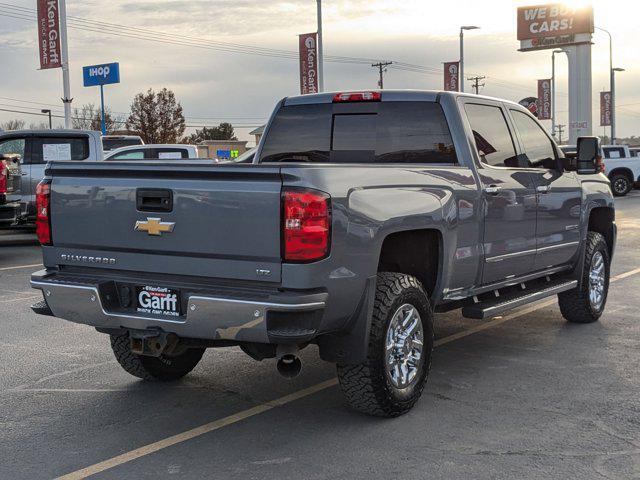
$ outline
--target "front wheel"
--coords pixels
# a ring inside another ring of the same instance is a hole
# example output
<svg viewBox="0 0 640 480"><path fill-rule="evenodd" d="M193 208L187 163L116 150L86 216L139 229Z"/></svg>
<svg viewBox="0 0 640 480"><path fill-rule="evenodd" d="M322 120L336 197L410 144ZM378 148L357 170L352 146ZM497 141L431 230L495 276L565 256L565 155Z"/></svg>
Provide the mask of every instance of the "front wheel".
<svg viewBox="0 0 640 480"><path fill-rule="evenodd" d="M581 286L575 289L560 293L558 297L561 313L566 320L573 323L589 323L597 321L603 313L608 295L610 272L610 260L608 247L605 238L599 233L590 231L587 236L583 275Z"/></svg>
<svg viewBox="0 0 640 480"><path fill-rule="evenodd" d="M352 365L338 364L337 371L340 385L348 406L366 414L385 417L396 417L409 411L419 399L425 386L430 368L433 345L433 315L428 297L418 280L404 273L378 273L374 308L371 322L367 358L363 363Z"/></svg>
<svg viewBox="0 0 640 480"><path fill-rule="evenodd" d="M132 375L145 380L166 381L175 381L187 375L198 363L201 359L205 350L204 348L191 348L183 351L176 355L167 355L163 354L158 357L145 356L136 354L131 351L130 339L128 334L122 335L111 335L111 343L112 349L117 360L124 370Z"/></svg>
<svg viewBox="0 0 640 480"><path fill-rule="evenodd" d="M633 187L633 183L627 175L618 173L613 175L610 179L611 183L611 186L614 196L625 196L631 191Z"/></svg>

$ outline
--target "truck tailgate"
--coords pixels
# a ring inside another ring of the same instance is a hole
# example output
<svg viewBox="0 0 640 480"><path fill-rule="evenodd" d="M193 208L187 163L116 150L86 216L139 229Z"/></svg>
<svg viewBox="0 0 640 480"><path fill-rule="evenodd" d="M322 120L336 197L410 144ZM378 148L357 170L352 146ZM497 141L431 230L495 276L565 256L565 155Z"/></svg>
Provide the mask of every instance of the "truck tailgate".
<svg viewBox="0 0 640 480"><path fill-rule="evenodd" d="M207 162L183 162L177 163L53 163L46 172L51 178L51 208L53 247L45 248L45 266L70 265L130 270L137 272L184 275L266 282L279 282L281 273L280 246L281 177L279 168L245 165L215 166Z"/></svg>

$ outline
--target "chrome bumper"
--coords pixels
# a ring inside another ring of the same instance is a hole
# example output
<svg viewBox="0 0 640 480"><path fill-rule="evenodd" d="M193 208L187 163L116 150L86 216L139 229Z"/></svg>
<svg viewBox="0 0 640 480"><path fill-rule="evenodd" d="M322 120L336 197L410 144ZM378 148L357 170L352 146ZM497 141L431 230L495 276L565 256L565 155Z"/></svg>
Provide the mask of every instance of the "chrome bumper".
<svg viewBox="0 0 640 480"><path fill-rule="evenodd" d="M297 298L288 296L285 303L277 301L257 301L202 295L189 295L186 307L186 315L176 319L108 311L97 286L66 283L60 280L48 281L42 271L32 275L31 287L42 291L45 300L53 316L77 323L88 325L102 329L133 329L137 330L158 329L176 334L180 337L265 343L274 343L269 334L267 320L271 312L302 313L323 311L325 307L326 294L301 295Z"/></svg>

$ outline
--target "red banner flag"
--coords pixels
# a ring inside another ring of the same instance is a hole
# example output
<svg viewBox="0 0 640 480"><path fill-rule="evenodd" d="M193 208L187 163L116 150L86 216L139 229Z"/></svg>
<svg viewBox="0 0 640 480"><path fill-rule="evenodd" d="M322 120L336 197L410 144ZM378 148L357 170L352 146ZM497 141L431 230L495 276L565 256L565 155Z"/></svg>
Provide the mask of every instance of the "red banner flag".
<svg viewBox="0 0 640 480"><path fill-rule="evenodd" d="M38 24L39 46L40 68L43 69L58 68L62 66L60 39L59 10L58 0L37 0L37 18Z"/></svg>
<svg viewBox="0 0 640 480"><path fill-rule="evenodd" d="M318 72L317 43L317 33L303 34L299 36L300 84L301 94L310 94L318 92L317 76Z"/></svg>
<svg viewBox="0 0 640 480"><path fill-rule="evenodd" d="M544 79L542 80L538 80L538 118L541 120L548 120L552 118L552 109L551 86L551 79Z"/></svg>
<svg viewBox="0 0 640 480"><path fill-rule="evenodd" d="M600 126L611 126L612 114L612 100L610 91L604 91L600 93Z"/></svg>
<svg viewBox="0 0 640 480"><path fill-rule="evenodd" d="M444 63L444 91L459 91L459 62L448 62Z"/></svg>

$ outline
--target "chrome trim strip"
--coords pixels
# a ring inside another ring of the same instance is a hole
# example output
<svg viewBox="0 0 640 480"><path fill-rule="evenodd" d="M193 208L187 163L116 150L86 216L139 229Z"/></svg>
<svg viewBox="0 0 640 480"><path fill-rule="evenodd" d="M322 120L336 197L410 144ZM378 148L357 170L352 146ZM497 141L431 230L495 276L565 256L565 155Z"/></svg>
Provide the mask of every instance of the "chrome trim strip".
<svg viewBox="0 0 640 480"><path fill-rule="evenodd" d="M542 252L552 250L571 247L579 245L580 242L576 241L572 242L571 242L560 244L552 245L544 247L538 248L538 252Z"/></svg>
<svg viewBox="0 0 640 480"><path fill-rule="evenodd" d="M579 245L579 241L577 241L547 246L538 248L535 250L529 250L518 252L497 256L485 258L485 263L494 263L502 261L506 259L512 258L516 258L520 256L524 256L529 254L548 251L563 248L573 247Z"/></svg>
<svg viewBox="0 0 640 480"><path fill-rule="evenodd" d="M494 263L502 261L506 259L520 257L518 256L523 256L536 253L536 250L525 250L527 251L516 252L497 256L485 258L485 263Z"/></svg>

